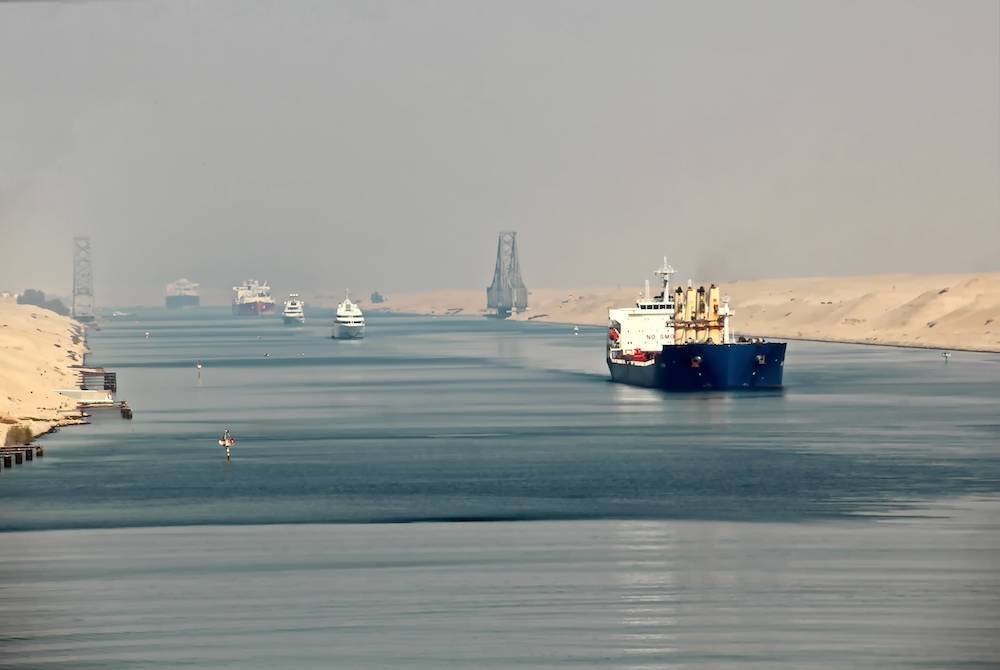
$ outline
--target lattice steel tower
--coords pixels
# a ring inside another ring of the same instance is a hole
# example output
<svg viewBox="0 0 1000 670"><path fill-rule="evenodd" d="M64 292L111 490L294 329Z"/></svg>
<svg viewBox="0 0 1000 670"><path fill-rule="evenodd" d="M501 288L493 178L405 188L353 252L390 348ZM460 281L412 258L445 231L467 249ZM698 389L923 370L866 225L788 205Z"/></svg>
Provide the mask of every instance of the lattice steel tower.
<svg viewBox="0 0 1000 670"><path fill-rule="evenodd" d="M516 240L516 231L501 231L498 240L496 266L493 282L487 290L487 308L496 310L498 316L503 317L509 316L512 311L522 312L528 307L528 291L521 277L517 253Z"/></svg>
<svg viewBox="0 0 1000 670"><path fill-rule="evenodd" d="M93 278L92 273L90 242L90 237L80 236L74 238L73 277L73 317L77 320L83 322L89 322L94 320Z"/></svg>

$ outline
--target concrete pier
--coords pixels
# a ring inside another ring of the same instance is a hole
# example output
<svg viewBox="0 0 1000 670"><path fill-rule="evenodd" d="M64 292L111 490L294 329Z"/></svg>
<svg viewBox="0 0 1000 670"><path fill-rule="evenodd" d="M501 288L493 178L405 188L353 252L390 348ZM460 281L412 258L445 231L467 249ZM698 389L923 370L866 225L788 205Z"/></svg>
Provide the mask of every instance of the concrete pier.
<svg viewBox="0 0 1000 670"><path fill-rule="evenodd" d="M32 461L36 455L41 456L41 447L37 446L37 453L36 446L27 445L0 447L0 469L7 469L12 468L16 465L20 465L28 461Z"/></svg>

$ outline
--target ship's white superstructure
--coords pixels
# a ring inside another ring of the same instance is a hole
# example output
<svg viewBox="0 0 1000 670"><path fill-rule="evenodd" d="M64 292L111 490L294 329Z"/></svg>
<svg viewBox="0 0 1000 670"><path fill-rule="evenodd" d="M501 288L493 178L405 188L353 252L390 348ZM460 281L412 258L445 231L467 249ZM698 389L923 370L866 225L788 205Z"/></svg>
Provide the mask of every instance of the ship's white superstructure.
<svg viewBox="0 0 1000 670"><path fill-rule="evenodd" d="M333 339L356 339L363 338L365 334L365 320L362 312L358 306L351 301L348 294L344 301L337 306L335 321L333 328L332 335Z"/></svg>
<svg viewBox="0 0 1000 670"><path fill-rule="evenodd" d="M290 293L288 299L284 303L284 307L282 315L284 324L304 324L304 302L299 299L299 294L295 293Z"/></svg>
<svg viewBox="0 0 1000 670"><path fill-rule="evenodd" d="M195 307L200 305L199 284L191 281L185 278L181 278L166 285L166 295L165 302L167 308L190 307Z"/></svg>
<svg viewBox="0 0 1000 670"><path fill-rule="evenodd" d="M648 279L644 294L637 299L635 306L609 310L609 345L612 358L626 357L645 352L659 352L663 346L691 343L711 343L720 344L733 342L730 323L733 314L727 300L720 299L719 288L714 284L707 290L703 287L695 289L689 280L686 290L678 287L675 294L671 293L670 278L675 272L664 257L663 266L654 272L662 281L660 294L651 297Z"/></svg>
<svg viewBox="0 0 1000 670"><path fill-rule="evenodd" d="M181 278L166 285L166 295L175 295L177 296L184 295L198 296L198 292L199 284L191 281L185 278Z"/></svg>
<svg viewBox="0 0 1000 670"><path fill-rule="evenodd" d="M270 286L265 282L260 282L250 279L240 286L233 287L234 294L232 303L233 313L239 315L262 315L274 313L274 301L270 294Z"/></svg>

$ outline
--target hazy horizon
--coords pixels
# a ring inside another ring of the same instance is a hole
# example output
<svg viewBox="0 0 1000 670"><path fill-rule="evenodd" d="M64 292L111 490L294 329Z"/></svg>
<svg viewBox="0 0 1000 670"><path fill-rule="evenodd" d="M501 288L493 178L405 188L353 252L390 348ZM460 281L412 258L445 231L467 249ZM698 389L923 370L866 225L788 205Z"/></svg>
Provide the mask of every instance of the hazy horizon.
<svg viewBox="0 0 1000 670"><path fill-rule="evenodd" d="M1000 271L1000 3L681 2L398 3L0 2L0 231L4 245L0 290L40 289L63 296L71 292L73 235L91 236L97 305L159 304L165 283L183 276L199 282L211 302L248 276L270 281L278 298L289 291L484 289L491 279L498 230L517 229L523 277L529 288L639 285L665 254L682 276L733 279L783 276Z"/></svg>

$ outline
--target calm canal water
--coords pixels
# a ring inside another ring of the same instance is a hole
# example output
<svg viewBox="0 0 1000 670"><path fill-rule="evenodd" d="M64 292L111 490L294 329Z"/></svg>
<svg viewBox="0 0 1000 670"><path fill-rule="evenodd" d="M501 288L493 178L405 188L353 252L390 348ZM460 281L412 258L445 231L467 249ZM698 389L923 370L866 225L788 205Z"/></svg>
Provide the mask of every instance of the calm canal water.
<svg viewBox="0 0 1000 670"><path fill-rule="evenodd" d="M151 309L90 334L91 362L118 371L120 393L136 410L131 423L110 412L44 439L46 457L0 476L0 668L553 667L662 668L995 667L1000 658L1000 356L956 353L946 366L937 352L790 342L783 392L675 395L609 384L603 360L604 330L471 319L372 316L365 341L330 341L328 315L312 318L304 328L203 309L183 314ZM229 465L214 441L226 426L241 440Z"/></svg>

